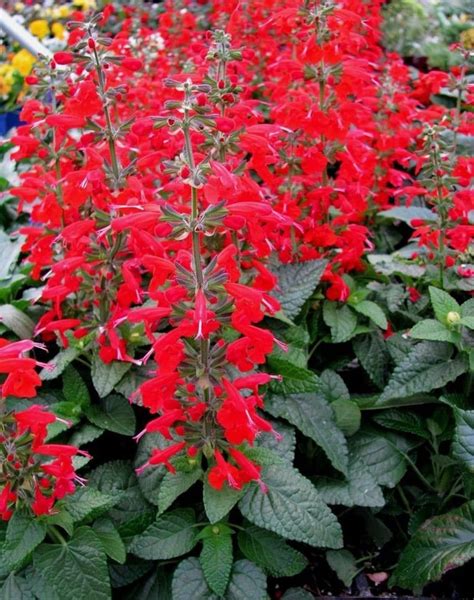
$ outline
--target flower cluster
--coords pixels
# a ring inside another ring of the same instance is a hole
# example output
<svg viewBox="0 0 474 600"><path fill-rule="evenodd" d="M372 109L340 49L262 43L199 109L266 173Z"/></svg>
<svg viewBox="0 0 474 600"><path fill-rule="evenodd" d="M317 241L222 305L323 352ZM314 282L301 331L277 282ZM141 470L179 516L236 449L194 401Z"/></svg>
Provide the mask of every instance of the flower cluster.
<svg viewBox="0 0 474 600"><path fill-rule="evenodd" d="M380 3L341 2L216 0L211 5L187 1L180 11L168 0L156 30L141 19L128 18L114 37L100 31L110 14L75 19L70 25L67 51L57 52L51 64L41 66L30 81L37 96L24 105L21 126L14 137L16 159L30 159L31 166L13 192L20 200L20 209L31 214L31 225L22 229L33 278L44 281L38 300L47 308L35 329L44 342L57 340L62 347L88 350L105 363L124 361L149 368L148 378L129 398L149 409L154 417L141 434L157 431L166 441L139 470L161 464L174 471L176 456L186 452L192 460L207 461L209 483L219 489L225 484L238 489L251 480L260 482L260 468L245 455L261 431L272 432L272 425L258 413L263 406L261 389L272 377L257 370L280 342L261 322L279 311L279 304L271 294L278 284L269 266L271 259L284 263L327 258L324 293L329 300L344 302L351 295L346 274L367 269L365 254L373 248L371 226L381 210L420 204L426 194L444 194L448 184L456 186L452 229L433 243L466 252L473 237L468 213L474 199L467 187L473 159L455 156L447 178L432 189L413 180L419 168L444 159L430 140L428 160L421 136L443 124L447 131L469 131L473 124L462 112L428 104L430 96L446 82L433 72L415 82L397 56L384 56L379 44ZM465 278L455 255L448 265L451 277ZM444 202L432 203L446 222ZM460 83L460 99L470 91ZM153 52L142 52L149 39ZM463 80L463 73L453 73L454 80Z"/></svg>
<svg viewBox="0 0 474 600"><path fill-rule="evenodd" d="M55 502L74 491L76 482L83 482L76 474L72 461L74 456L85 453L72 446L47 443L48 425L62 420L43 406L32 405L26 409L7 412L0 406L0 519L8 520L16 508L26 507L36 515L49 514L53 509ZM24 353L43 346L30 341L10 342L0 339L0 372L8 375L1 387L2 398L14 396L31 398L36 395L36 388L42 383L34 368L45 365L35 359L24 356Z"/></svg>

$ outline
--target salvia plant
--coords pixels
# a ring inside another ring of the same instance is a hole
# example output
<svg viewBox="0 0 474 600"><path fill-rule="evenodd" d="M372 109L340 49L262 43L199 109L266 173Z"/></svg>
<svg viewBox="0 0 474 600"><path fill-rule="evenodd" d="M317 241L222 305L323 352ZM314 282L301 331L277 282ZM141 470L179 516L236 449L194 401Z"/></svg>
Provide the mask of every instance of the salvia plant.
<svg viewBox="0 0 474 600"><path fill-rule="evenodd" d="M474 215L472 140L472 58L468 49L454 46L459 64L449 72L415 73L381 46L381 1L332 0L166 1L150 16L144 7L107 4L102 12L77 11L68 26L67 48L36 64L18 128L1 153L17 164L14 179L1 181L4 264L0 265L0 371L3 375L0 406L0 599L68 599L309 598L326 590L377 589L463 591L463 566L474 554L474 412L471 407L474 365ZM450 107L434 102L447 89L455 101Z"/></svg>

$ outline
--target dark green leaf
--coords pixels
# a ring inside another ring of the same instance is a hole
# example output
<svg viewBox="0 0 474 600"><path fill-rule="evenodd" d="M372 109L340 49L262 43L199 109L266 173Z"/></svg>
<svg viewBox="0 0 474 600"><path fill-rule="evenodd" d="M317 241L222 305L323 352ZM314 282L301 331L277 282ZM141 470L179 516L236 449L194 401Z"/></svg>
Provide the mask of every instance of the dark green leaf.
<svg viewBox="0 0 474 600"><path fill-rule="evenodd" d="M46 534L46 526L35 517L15 511L8 523L5 541L2 547L0 566L0 571L3 571L3 566L8 570L14 570L22 564L22 563L44 539Z"/></svg>
<svg viewBox="0 0 474 600"><path fill-rule="evenodd" d="M421 589L427 582L439 580L445 572L462 565L474 557L474 500L448 513L429 519L417 530L408 545L402 553L397 567L390 581L391 584L410 589Z"/></svg>
<svg viewBox="0 0 474 600"><path fill-rule="evenodd" d="M341 529L335 517L326 505L320 498L313 485L297 471L289 466L277 466L265 467L262 471L262 478L269 490L265 493L255 484L251 484L239 504L239 508L245 517L255 524L292 540L305 542L318 547L326 547L339 548L342 543Z"/></svg>
<svg viewBox="0 0 474 600"><path fill-rule="evenodd" d="M474 410L468 410L454 409L455 423L455 429L452 450L453 456L470 471L474 473Z"/></svg>
<svg viewBox="0 0 474 600"><path fill-rule="evenodd" d="M195 515L193 509L177 509L166 514L160 517L140 535L135 537L130 547L130 551L141 558L152 560L159 560L173 558L183 555L190 551L195 545L197 541L196 537L197 531L195 527Z"/></svg>
<svg viewBox="0 0 474 600"><path fill-rule="evenodd" d="M329 565L336 573L339 579L343 582L346 587L350 587L354 578L358 574L358 569L356 563L355 558L351 552L345 549L339 550L330 550L326 552L326 559Z"/></svg>
<svg viewBox="0 0 474 600"><path fill-rule="evenodd" d="M265 574L253 563L247 560L239 560L233 565L232 574L225 600L267 600L267 595L266 591L267 587Z"/></svg>
<svg viewBox="0 0 474 600"><path fill-rule="evenodd" d="M42 576L61 600L110 600L111 596L106 557L100 542L90 527L82 527L77 529L74 535L67 544L43 544L36 549L33 556L35 568L40 571Z"/></svg>
<svg viewBox="0 0 474 600"><path fill-rule="evenodd" d="M301 263L297 263L285 265L281 265L273 271L278 278L278 286L277 290L274 294L280 303L285 315L291 319L298 315L305 302L309 299L316 288L327 264L327 260L312 260Z"/></svg>
<svg viewBox="0 0 474 600"><path fill-rule="evenodd" d="M325 301L323 307L323 317L324 321L331 331L332 343L340 343L345 342L352 338L356 333L357 321L357 315L346 305L340 306L339 308L335 302Z"/></svg>
<svg viewBox="0 0 474 600"><path fill-rule="evenodd" d="M173 600L218 600L218 596L212 593L207 585L201 565L197 558L193 557L181 561L175 571L172 582L172 596Z"/></svg>
<svg viewBox="0 0 474 600"><path fill-rule="evenodd" d="M204 482L203 491L203 501L207 517L211 523L215 523L223 519L237 503L241 498L244 491L231 489L226 485L220 490L216 490L208 484L207 477Z"/></svg>
<svg viewBox="0 0 474 600"><path fill-rule="evenodd" d="M93 527L94 531L100 541L105 552L112 559L119 563L124 563L126 559L126 550L123 542L119 534L112 521L106 518L102 518L94 522Z"/></svg>
<svg viewBox="0 0 474 600"><path fill-rule="evenodd" d="M161 483L158 494L158 505L160 514L167 510L179 496L185 492L202 477L202 469L198 467L189 472L166 473Z"/></svg>
<svg viewBox="0 0 474 600"><path fill-rule="evenodd" d="M307 566L307 561L303 554L299 552L287 544L284 539L274 533L255 526L249 526L238 533L238 541L239 547L244 556L258 565L271 575L275 577L291 577L300 573Z"/></svg>
<svg viewBox="0 0 474 600"><path fill-rule="evenodd" d="M353 340L353 345L354 351L361 365L378 388L382 389L385 384L386 375L385 374L388 367L389 356L383 336L378 331L370 334L359 336Z"/></svg>
<svg viewBox="0 0 474 600"><path fill-rule="evenodd" d="M206 580L211 590L220 596L223 596L227 588L230 576L233 561L232 538L227 532L221 533L219 530L217 533L207 536L203 539L203 546L200 555L200 562ZM220 529L217 525L211 528L213 532Z"/></svg>
<svg viewBox="0 0 474 600"><path fill-rule="evenodd" d="M114 361L110 363L104 363L98 355L94 355L91 373L93 384L99 396L103 398L109 395L125 374L131 367L132 362L124 362Z"/></svg>
<svg viewBox="0 0 474 600"><path fill-rule="evenodd" d="M118 433L123 435L132 436L135 432L136 423L133 409L127 399L120 395L116 394L112 394L101 400L100 405L93 405L86 409L86 415L91 422L98 427Z"/></svg>

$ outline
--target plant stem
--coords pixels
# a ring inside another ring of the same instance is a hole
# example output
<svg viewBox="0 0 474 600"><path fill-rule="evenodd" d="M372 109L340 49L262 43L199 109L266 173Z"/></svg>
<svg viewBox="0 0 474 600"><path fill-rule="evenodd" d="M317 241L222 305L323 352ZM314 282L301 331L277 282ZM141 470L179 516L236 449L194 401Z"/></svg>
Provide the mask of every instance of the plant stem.
<svg viewBox="0 0 474 600"><path fill-rule="evenodd" d="M50 538L64 546L68 545L65 539L55 526L51 525L47 527L47 532Z"/></svg>

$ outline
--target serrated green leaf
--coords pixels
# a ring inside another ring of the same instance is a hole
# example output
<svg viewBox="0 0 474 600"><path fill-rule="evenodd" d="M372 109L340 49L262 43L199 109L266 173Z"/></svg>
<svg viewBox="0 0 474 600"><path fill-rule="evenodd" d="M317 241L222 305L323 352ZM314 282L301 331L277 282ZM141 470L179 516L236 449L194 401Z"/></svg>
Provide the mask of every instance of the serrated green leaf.
<svg viewBox="0 0 474 600"><path fill-rule="evenodd" d="M52 515L42 516L42 521L47 525L57 525L63 529L71 536L74 530L74 521L71 515L65 510L60 510L59 512L51 514Z"/></svg>
<svg viewBox="0 0 474 600"><path fill-rule="evenodd" d="M368 430L358 432L356 435L351 437L348 443L350 456L355 457L363 463L368 469L379 485L393 488L400 480L406 472L406 463L403 453L407 453L413 445L403 436L387 432L382 435L375 431Z"/></svg>
<svg viewBox="0 0 474 600"><path fill-rule="evenodd" d="M285 315L291 319L298 315L305 302L309 299L316 288L327 264L327 260L313 260L305 262L285 265L281 265L273 270L278 279L278 287L274 294L280 303Z"/></svg>
<svg viewBox="0 0 474 600"><path fill-rule="evenodd" d="M192 557L180 562L174 573L172 584L172 596L173 600L218 600L218 596L211 592L205 579L199 559Z"/></svg>
<svg viewBox="0 0 474 600"><path fill-rule="evenodd" d="M33 335L35 327L34 321L22 311L11 304L4 304L0 306L0 322L21 339L30 339Z"/></svg>
<svg viewBox="0 0 474 600"><path fill-rule="evenodd" d="M405 433L409 433L420 437L424 439L430 439L430 435L426 427L424 420L416 414L405 410L392 409L381 412L373 417L373 420L378 424L386 428Z"/></svg>
<svg viewBox="0 0 474 600"><path fill-rule="evenodd" d="M430 286L429 291L432 306L437 320L443 324L447 323L447 316L449 312L454 312L461 313L461 308L455 299L451 297L448 293L443 290Z"/></svg>
<svg viewBox="0 0 474 600"><path fill-rule="evenodd" d="M61 375L68 365L80 355L80 350L70 346L69 348L62 350L52 359L47 364L47 366L42 369L39 374L42 380L51 380L55 379L60 375Z"/></svg>
<svg viewBox="0 0 474 600"><path fill-rule="evenodd" d="M120 395L116 394L112 394L101 400L99 405L92 405L85 410L86 415L91 422L98 427L123 435L132 436L135 432L136 423L134 411L127 399Z"/></svg>
<svg viewBox="0 0 474 600"><path fill-rule="evenodd" d="M325 477L318 477L315 481L315 486L323 501L331 505L375 507L380 507L384 506L385 502L382 491L377 481L361 458L356 455L349 455L349 474L347 480L336 479L332 479Z"/></svg>
<svg viewBox="0 0 474 600"><path fill-rule="evenodd" d="M0 571L6 570L6 572L16 570L23 562L43 540L46 535L46 525L32 516L15 511L7 526L5 542L1 548L0 563Z"/></svg>
<svg viewBox="0 0 474 600"><path fill-rule="evenodd" d="M238 533L238 541L239 547L244 556L255 563L271 575L275 577L291 577L300 573L307 566L307 561L304 555L287 544L284 539L274 533L255 526L249 526Z"/></svg>
<svg viewBox="0 0 474 600"><path fill-rule="evenodd" d="M125 374L131 367L132 363L128 362L113 361L110 363L104 363L98 355L94 355L92 363L91 375L94 386L100 398L103 398L109 395Z"/></svg>
<svg viewBox="0 0 474 600"><path fill-rule="evenodd" d="M158 505L160 514L167 510L167 509L179 496L185 492L196 482L201 478L202 472L202 468L196 468L189 472L166 473L161 483L158 494Z"/></svg>
<svg viewBox="0 0 474 600"><path fill-rule="evenodd" d="M287 394L294 394L302 392L307 392L316 391L318 384L318 379L315 373L305 368L299 367L283 359L272 357L268 361L271 368L277 373L283 377L282 381L272 381L269 388L276 394L286 395Z"/></svg>
<svg viewBox="0 0 474 600"><path fill-rule="evenodd" d="M209 484L206 477L203 487L203 499L206 515L210 522L211 523L215 523L223 519L237 503L242 498L243 492L242 490L235 490L230 488L226 485L220 490L216 490L211 486Z"/></svg>
<svg viewBox="0 0 474 600"><path fill-rule="evenodd" d="M232 574L225 600L248 600L252 597L252 600L267 600L267 584L265 575L259 567L250 561L244 559L235 562L232 570Z"/></svg>
<svg viewBox="0 0 474 600"><path fill-rule="evenodd" d="M121 588L129 585L142 577L153 568L154 563L129 556L127 560L126 564L111 563L109 566L109 571L112 588ZM154 568L152 576L157 572L156 568Z"/></svg>
<svg viewBox="0 0 474 600"><path fill-rule="evenodd" d="M387 210L381 211L378 215L386 218L400 220L410 225L413 219L421 219L430 222L437 222L438 218L435 212L425 207L413 206L407 207L403 206L399 206Z"/></svg>
<svg viewBox="0 0 474 600"><path fill-rule="evenodd" d="M70 364L64 371L62 380L63 384L63 394L66 400L84 408L90 404L90 395L87 387L84 381L77 371Z"/></svg>
<svg viewBox="0 0 474 600"><path fill-rule="evenodd" d="M456 379L467 370L467 364L462 357L451 358L453 350L450 345L440 342L430 342L426 341L415 345L408 355L395 369L376 406L388 406L391 400L409 397L419 393L429 392L433 389L437 389Z"/></svg>
<svg viewBox="0 0 474 600"><path fill-rule="evenodd" d="M73 432L69 441L70 444L77 447L80 447L95 440L103 434L104 430L89 423L85 423L77 430Z"/></svg>
<svg viewBox="0 0 474 600"><path fill-rule="evenodd" d="M353 340L353 349L361 365L375 385L380 389L384 388L389 360L389 354L383 337L378 331L370 334L359 336Z"/></svg>
<svg viewBox="0 0 474 600"><path fill-rule="evenodd" d="M344 436L336 424L333 411L327 401L319 394L307 394L272 395L267 399L266 410L274 416L284 418L297 427L303 433L315 441L324 451L335 468L344 473L347 473L347 445Z"/></svg>
<svg viewBox="0 0 474 600"><path fill-rule="evenodd" d="M89 486L77 489L70 497L69 495L65 501L65 507L72 517L75 522L89 522L108 511L111 508L119 501L120 497L118 494L105 494Z"/></svg>
<svg viewBox="0 0 474 600"><path fill-rule="evenodd" d="M11 573L4 582L0 589L0 600L31 600L33 596L31 588L27 580L23 577Z"/></svg>
<svg viewBox="0 0 474 600"><path fill-rule="evenodd" d="M100 541L105 552L112 559L119 563L124 563L126 559L126 551L125 546L121 538L119 533L111 520L106 518L102 518L95 521L93 525L93 530Z"/></svg>
<svg viewBox="0 0 474 600"><path fill-rule="evenodd" d="M375 303L367 300L364 300L360 302L355 304L351 304L352 308L357 312L367 317L373 321L377 326L384 330L388 328L388 323L385 315L382 309Z"/></svg>
<svg viewBox="0 0 474 600"><path fill-rule="evenodd" d="M444 342L456 342L454 333L447 328L444 324L434 319L427 319L417 323L410 331L410 336L416 339L420 339Z"/></svg>
<svg viewBox="0 0 474 600"><path fill-rule="evenodd" d="M319 380L319 390L330 404L338 400L350 400L350 395L348 389L344 381L340 375L331 369L327 369L321 373Z"/></svg>
<svg viewBox="0 0 474 600"><path fill-rule="evenodd" d="M197 531L194 526L196 522L193 509L178 509L161 516L141 534L135 537L129 549L134 554L142 558L150 560L159 560L173 558L180 556L188 552L196 545L197 539L196 540Z"/></svg>
<svg viewBox="0 0 474 600"><path fill-rule="evenodd" d="M464 564L474 556L474 501L471 501L448 513L434 517L425 522L415 533L407 546L402 553L397 567L390 580L390 584L409 589L421 589L427 582L439 580L445 572Z"/></svg>
<svg viewBox="0 0 474 600"><path fill-rule="evenodd" d="M474 473L474 410L468 410L454 409L455 425L455 429L452 447L452 452L454 457L470 471Z"/></svg>
<svg viewBox="0 0 474 600"><path fill-rule="evenodd" d="M239 508L244 516L253 523L278 534L291 540L301 541L317 547L339 548L342 544L341 528L335 517L326 505L321 499L313 485L295 469L288 466L277 466L265 467L262 471L262 479L268 487L266 494L255 484L251 484L239 504Z"/></svg>
<svg viewBox="0 0 474 600"><path fill-rule="evenodd" d="M335 302L325 301L323 305L323 317L324 321L331 331L332 343L342 343L348 341L355 335L357 326L357 315L346 305L340 306L339 308Z"/></svg>
<svg viewBox="0 0 474 600"><path fill-rule="evenodd" d="M65 544L43 544L36 549L33 555L34 566L57 595L60 600L85 600L94 598L94 600L110 600L111 592L107 568L106 556L99 541L90 527L82 527L77 529L72 538Z"/></svg>
<svg viewBox="0 0 474 600"><path fill-rule="evenodd" d="M134 587L126 597L126 600L173 600L171 589L171 577L168 571L163 568L155 568L145 581L141 581L138 585Z"/></svg>
<svg viewBox="0 0 474 600"><path fill-rule="evenodd" d="M330 567L334 570L338 577L344 584L346 587L350 587L359 570L356 564L355 558L351 552L345 549L339 550L330 550L326 552L326 559Z"/></svg>
<svg viewBox="0 0 474 600"><path fill-rule="evenodd" d="M203 541L203 546L199 558L205 578L211 590L220 596L224 595L228 585L233 561L232 537L228 533L217 534L207 537Z"/></svg>
<svg viewBox="0 0 474 600"><path fill-rule="evenodd" d="M138 482L141 490L146 499L154 505L158 506L160 485L167 471L164 466L158 465L144 470L138 477ZM173 443L173 441L167 440L159 434L145 434L140 441L134 463L135 467L139 467L147 462L154 448L164 449Z"/></svg>
<svg viewBox="0 0 474 600"><path fill-rule="evenodd" d="M291 426L285 423L270 420L271 425L278 435L278 439L274 434L268 432L264 432L258 436L258 444L259 446L270 450L279 457L292 464L294 459L296 444L296 440L295 429Z"/></svg>
<svg viewBox="0 0 474 600"><path fill-rule="evenodd" d="M145 499L140 489L132 464L125 461L114 461L103 464L88 474L88 485L96 488L101 492L105 494L117 497L117 503L108 511L108 515L116 524L124 524L134 520L138 517L152 513L152 507Z"/></svg>
<svg viewBox="0 0 474 600"><path fill-rule="evenodd" d="M460 322L461 324L470 329L474 329L474 316L466 316L468 317L463 317Z"/></svg>

